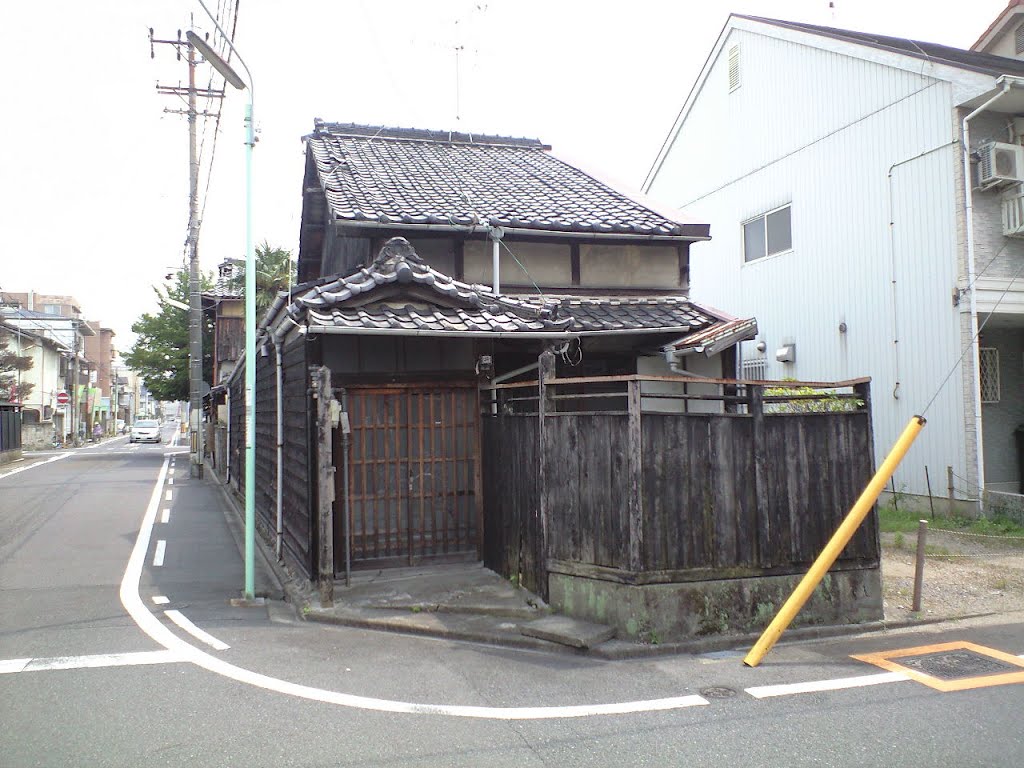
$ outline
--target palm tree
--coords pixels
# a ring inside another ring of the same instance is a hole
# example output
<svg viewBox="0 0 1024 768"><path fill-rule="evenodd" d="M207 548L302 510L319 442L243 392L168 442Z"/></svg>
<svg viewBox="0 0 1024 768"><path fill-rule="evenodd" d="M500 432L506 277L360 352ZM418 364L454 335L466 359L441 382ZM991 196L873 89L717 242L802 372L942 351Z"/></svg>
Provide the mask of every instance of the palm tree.
<svg viewBox="0 0 1024 768"><path fill-rule="evenodd" d="M257 317L261 317L271 305L279 292L287 290L296 283L296 265L289 250L273 247L265 241L256 248L255 259L256 274L255 279L256 294L255 299ZM244 296L245 282L244 263L241 269L229 283L230 289L235 290Z"/></svg>

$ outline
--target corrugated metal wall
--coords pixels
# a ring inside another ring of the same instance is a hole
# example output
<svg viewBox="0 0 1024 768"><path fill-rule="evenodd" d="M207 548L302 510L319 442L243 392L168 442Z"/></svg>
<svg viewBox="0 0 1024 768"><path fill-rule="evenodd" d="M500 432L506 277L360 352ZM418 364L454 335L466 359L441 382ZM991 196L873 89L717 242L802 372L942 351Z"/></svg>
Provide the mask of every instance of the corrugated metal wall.
<svg viewBox="0 0 1024 768"><path fill-rule="evenodd" d="M691 251L691 296L741 316L755 315L766 347L768 377L837 380L864 375L872 376L876 453L881 459L910 418L924 407L960 353L958 311L951 301L957 275L956 166L961 156L956 148L950 84L916 73L749 32L732 31L650 190L651 195L711 223L712 241ZM933 478L944 477L947 464L966 475L962 381L955 373L928 414L927 438L919 441L896 474L896 488L924 494L926 464ZM741 223L787 203L791 207L793 250L744 265ZM741 53L741 85L730 93L727 78L727 50L738 43ZM775 349L790 342L796 345L795 364L776 363ZM752 357L752 341L743 350Z"/></svg>

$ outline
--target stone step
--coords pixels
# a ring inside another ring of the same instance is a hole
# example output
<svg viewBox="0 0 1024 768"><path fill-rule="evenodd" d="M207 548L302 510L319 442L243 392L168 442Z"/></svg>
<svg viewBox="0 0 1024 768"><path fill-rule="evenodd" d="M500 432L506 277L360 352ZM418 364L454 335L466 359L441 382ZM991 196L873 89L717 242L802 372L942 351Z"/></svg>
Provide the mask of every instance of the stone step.
<svg viewBox="0 0 1024 768"><path fill-rule="evenodd" d="M536 620L525 624L520 627L521 634L576 648L592 648L614 637L615 633L614 628L565 616L555 615Z"/></svg>

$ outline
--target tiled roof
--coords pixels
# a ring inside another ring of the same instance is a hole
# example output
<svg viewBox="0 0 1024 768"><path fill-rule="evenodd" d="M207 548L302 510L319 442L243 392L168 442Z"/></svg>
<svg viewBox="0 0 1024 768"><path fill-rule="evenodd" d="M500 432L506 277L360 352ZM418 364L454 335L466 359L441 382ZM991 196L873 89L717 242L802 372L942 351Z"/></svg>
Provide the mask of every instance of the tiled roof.
<svg viewBox="0 0 1024 768"><path fill-rule="evenodd" d="M491 295L487 286L472 286L439 273L424 263L405 238L393 238L384 247L372 265L346 277L337 278L312 287L293 304L294 310L304 310L311 325L358 329L389 329L398 331L456 333L559 332L568 330L573 319L559 314L556 304L538 305L520 301L512 297ZM391 286L401 286L406 289L391 303L385 295L369 304L362 305L352 301L364 294ZM410 299L417 288L421 295Z"/></svg>
<svg viewBox="0 0 1024 768"><path fill-rule="evenodd" d="M708 225L673 220L632 197L614 189L549 153L550 148L537 140L319 122L307 142L332 215L339 221L462 227L489 226L550 232L601 234L688 239L708 236Z"/></svg>
<svg viewBox="0 0 1024 768"><path fill-rule="evenodd" d="M656 332L680 332L702 328L718 322L718 318L698 307L682 296L629 297L561 296L547 297L548 301L557 301L560 315L572 317L572 332L580 333L647 331ZM525 302L538 301L530 297L521 297Z"/></svg>
<svg viewBox="0 0 1024 768"><path fill-rule="evenodd" d="M736 14L738 18L814 33L828 37L891 50L917 58L994 75L1006 74L1024 76L1024 61L927 42L788 21L746 15Z"/></svg>
<svg viewBox="0 0 1024 768"><path fill-rule="evenodd" d="M698 331L687 335L671 343L666 348L679 354L702 353L709 355L713 355L737 343L756 337L758 329L756 319L731 319L717 322Z"/></svg>

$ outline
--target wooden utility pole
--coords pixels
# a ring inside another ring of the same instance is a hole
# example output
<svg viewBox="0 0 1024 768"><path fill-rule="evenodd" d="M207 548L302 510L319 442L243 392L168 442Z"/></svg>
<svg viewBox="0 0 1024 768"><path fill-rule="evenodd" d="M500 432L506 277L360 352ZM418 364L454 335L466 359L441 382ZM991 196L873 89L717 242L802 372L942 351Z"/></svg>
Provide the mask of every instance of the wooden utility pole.
<svg viewBox="0 0 1024 768"><path fill-rule="evenodd" d="M195 49L187 40L183 40L179 29L176 40L156 40L150 28L151 57L155 57L155 44L175 45L177 59L181 61L184 46L188 68L188 87L156 85L158 93L187 98L187 110L164 109L168 113L187 115L189 130L189 220L186 248L189 260L189 332L190 454L190 477L203 477L203 424L202 415L203 379L202 302L198 251L199 231L198 181L199 175L199 161L197 147L197 117L214 116L204 111L200 113L197 109L197 96L201 95L207 98L224 98L223 90L197 89L195 81Z"/></svg>

